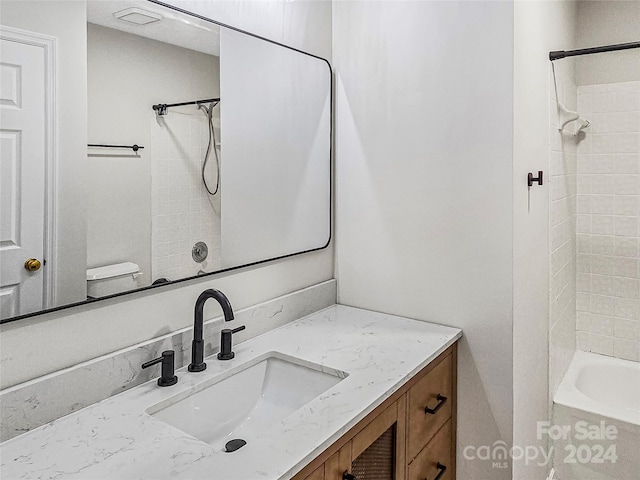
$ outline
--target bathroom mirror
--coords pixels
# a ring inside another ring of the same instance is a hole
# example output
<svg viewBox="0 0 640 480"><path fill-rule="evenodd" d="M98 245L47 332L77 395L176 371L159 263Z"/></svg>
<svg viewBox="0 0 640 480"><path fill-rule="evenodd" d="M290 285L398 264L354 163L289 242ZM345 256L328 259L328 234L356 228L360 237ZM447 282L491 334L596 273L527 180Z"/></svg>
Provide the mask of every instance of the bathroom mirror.
<svg viewBox="0 0 640 480"><path fill-rule="evenodd" d="M153 1L54 1L56 15L34 15L36 1L4 1L0 21L2 25L2 189L0 317L1 323L48 311L320 249L329 244L331 219L331 134L332 72L326 60Z"/></svg>

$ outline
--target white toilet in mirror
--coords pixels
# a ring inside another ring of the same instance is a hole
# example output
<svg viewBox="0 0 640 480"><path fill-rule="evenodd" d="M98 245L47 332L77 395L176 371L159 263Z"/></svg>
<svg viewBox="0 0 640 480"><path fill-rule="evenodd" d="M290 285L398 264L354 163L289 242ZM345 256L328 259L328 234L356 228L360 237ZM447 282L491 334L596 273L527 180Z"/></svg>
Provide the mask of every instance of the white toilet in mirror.
<svg viewBox="0 0 640 480"><path fill-rule="evenodd" d="M138 278L142 275L139 270L139 266L132 262L126 262L87 269L86 273L87 285L87 294L88 298L98 298L138 288Z"/></svg>

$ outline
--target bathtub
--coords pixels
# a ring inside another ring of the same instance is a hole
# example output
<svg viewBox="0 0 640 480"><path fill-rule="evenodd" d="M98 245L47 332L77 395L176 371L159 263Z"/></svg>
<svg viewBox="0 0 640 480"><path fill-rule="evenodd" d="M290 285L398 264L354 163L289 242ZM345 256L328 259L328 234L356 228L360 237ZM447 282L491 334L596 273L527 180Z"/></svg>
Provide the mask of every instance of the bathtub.
<svg viewBox="0 0 640 480"><path fill-rule="evenodd" d="M583 352L577 350L554 398L553 413L553 423L555 427L550 436L554 450L554 464L558 480L640 480L640 363Z"/></svg>

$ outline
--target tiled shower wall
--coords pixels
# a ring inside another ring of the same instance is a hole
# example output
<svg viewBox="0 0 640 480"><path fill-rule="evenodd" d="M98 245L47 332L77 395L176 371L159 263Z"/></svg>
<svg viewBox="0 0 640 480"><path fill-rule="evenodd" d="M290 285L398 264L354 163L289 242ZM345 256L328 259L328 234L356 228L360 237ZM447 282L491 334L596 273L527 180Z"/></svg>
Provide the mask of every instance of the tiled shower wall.
<svg viewBox="0 0 640 480"><path fill-rule="evenodd" d="M578 144L577 221L577 345L579 349L630 360L639 361L640 331L640 274L639 269L640 173L640 81L578 87L578 111L592 123Z"/></svg>
<svg viewBox="0 0 640 480"><path fill-rule="evenodd" d="M160 278L175 279L196 275L201 271L210 272L220 269L220 190L214 197L208 194L202 182L201 171L209 137L208 130L208 121L204 113L193 106L171 109L166 116L151 118L152 208L152 282ZM201 240L208 245L208 259L200 265L192 259L192 247ZM213 192L216 182L215 155L211 152L205 173L209 187ZM214 112L214 125L217 143L220 137L219 122L216 108Z"/></svg>
<svg viewBox="0 0 640 480"><path fill-rule="evenodd" d="M549 340L549 394L553 396L573 356L576 346L575 328L576 310L576 256L575 252L576 198L576 139L568 130L561 133L558 128L557 100L567 108L575 110L576 106L577 91L572 63L568 62L555 68L551 76L550 133L550 177L549 181L550 195L550 285Z"/></svg>

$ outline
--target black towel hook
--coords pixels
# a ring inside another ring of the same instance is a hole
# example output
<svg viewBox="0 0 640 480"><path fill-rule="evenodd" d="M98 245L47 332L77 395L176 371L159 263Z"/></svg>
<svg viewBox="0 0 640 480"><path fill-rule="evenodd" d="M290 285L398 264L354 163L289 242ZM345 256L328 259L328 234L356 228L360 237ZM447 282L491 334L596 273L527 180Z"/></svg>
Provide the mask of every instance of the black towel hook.
<svg viewBox="0 0 640 480"><path fill-rule="evenodd" d="M529 172L528 175L528 187L532 187L534 182L538 182L538 185L543 185L543 171L538 171L538 177L533 177L533 173Z"/></svg>

